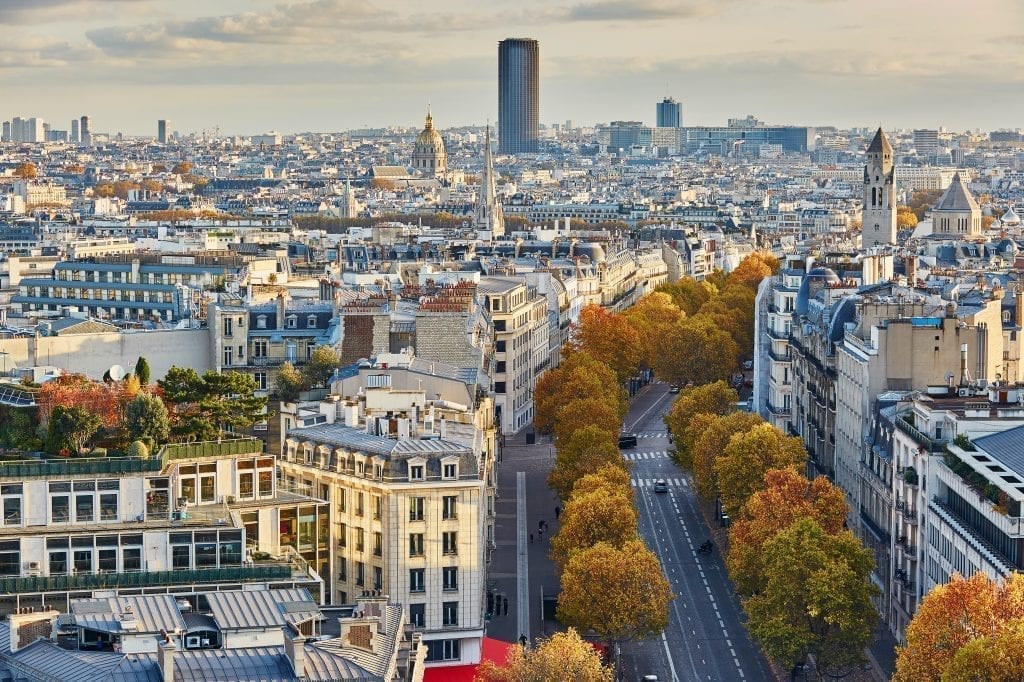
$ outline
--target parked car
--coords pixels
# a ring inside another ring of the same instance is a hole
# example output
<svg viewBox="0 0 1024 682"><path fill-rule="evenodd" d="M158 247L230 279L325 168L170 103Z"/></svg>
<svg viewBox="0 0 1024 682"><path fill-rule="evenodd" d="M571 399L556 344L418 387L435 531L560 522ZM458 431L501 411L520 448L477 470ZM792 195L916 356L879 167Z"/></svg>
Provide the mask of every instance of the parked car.
<svg viewBox="0 0 1024 682"><path fill-rule="evenodd" d="M654 482L653 488L654 493L667 493L668 489L667 487L667 483L665 479L659 479Z"/></svg>
<svg viewBox="0 0 1024 682"><path fill-rule="evenodd" d="M623 433L619 435L618 448L632 448L637 446L637 438L636 434Z"/></svg>

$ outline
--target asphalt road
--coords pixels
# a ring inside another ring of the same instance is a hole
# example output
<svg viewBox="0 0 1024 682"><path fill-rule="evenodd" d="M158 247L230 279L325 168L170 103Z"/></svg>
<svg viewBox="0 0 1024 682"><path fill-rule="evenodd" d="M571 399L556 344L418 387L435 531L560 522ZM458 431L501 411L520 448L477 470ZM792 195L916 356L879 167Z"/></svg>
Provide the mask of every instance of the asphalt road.
<svg viewBox="0 0 1024 682"><path fill-rule="evenodd" d="M634 400L625 422L625 429L638 435L638 445L622 452L632 464L632 476L640 519L640 531L648 546L659 556L676 598L670 606L669 625L663 635L651 640L627 643L621 648L620 669L626 680L640 680L645 675L656 674L659 681L680 680L743 680L758 681L771 679L767 664L746 631L740 606L733 592L718 550L709 555L697 553L697 548L709 535L689 479L669 456L670 445L662 418L669 408L674 397L666 384L654 384ZM654 493L653 482L664 478L668 484L668 492Z"/></svg>

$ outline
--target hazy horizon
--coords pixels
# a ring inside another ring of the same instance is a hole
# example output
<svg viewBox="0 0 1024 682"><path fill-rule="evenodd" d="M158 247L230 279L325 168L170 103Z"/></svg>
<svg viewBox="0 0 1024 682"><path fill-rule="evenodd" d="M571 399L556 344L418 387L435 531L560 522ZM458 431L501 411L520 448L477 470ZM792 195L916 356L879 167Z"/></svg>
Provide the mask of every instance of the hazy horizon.
<svg viewBox="0 0 1024 682"><path fill-rule="evenodd" d="M87 113L96 132L155 135L157 118L170 119L172 129L187 133L220 127L222 135L420 125L429 102L439 129L495 121L497 109L497 42L505 37L524 36L540 40L542 123L638 120L653 126L655 103L669 94L683 103L683 125L724 125L727 118L752 114L768 123L849 127L992 129L1023 127L1018 112L1024 105L1024 38L1008 29L1024 16L1024 4L1008 0L979 0L972 4L945 1L907 0L894 7L883 0L674 0L523 0L517 3L441 0L425 4L404 0L225 0L215 3L183 0L1 0L0 5L0 81L6 96L1 118L38 116L57 129L69 129L71 119Z"/></svg>

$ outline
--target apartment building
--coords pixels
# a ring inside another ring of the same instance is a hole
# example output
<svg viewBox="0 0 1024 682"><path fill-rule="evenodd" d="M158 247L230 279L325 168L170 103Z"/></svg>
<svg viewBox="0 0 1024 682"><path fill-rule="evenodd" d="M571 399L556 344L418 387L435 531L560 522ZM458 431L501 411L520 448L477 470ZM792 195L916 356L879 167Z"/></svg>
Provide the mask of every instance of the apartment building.
<svg viewBox="0 0 1024 682"><path fill-rule="evenodd" d="M293 478L328 494L335 513L335 548L333 580L336 601L343 602L365 590L383 591L408 608L410 622L422 631L429 662L440 664L479 662L484 631L483 615L486 550L484 539L485 481L481 476L480 457L468 446L428 434L396 438L375 433L383 420L373 419L365 429L334 422L288 430L282 469L287 481ZM396 421L396 428L408 428L408 422Z"/></svg>
<svg viewBox="0 0 1024 682"><path fill-rule="evenodd" d="M324 502L287 490L276 481L274 457L263 455L259 441L241 440L166 446L149 458L54 459L5 462L0 469L0 508L4 509L0 537L0 612L8 614L23 608L67 610L73 597L113 593L184 592L197 589L216 590L228 585L251 584L307 587L322 600L323 584L315 569L327 544L330 510ZM284 532L294 528L299 540Z"/></svg>
<svg viewBox="0 0 1024 682"><path fill-rule="evenodd" d="M495 396L495 420L502 432L513 434L532 422L534 412L533 393L537 380L550 363L549 334L547 300L521 277L483 277L477 288L486 303L494 330L494 355L493 388Z"/></svg>
<svg viewBox="0 0 1024 682"><path fill-rule="evenodd" d="M953 572L968 575L981 570L995 580L1024 568L1024 530L1021 525L1021 503L1024 499L1024 408L1021 401L1024 390L1018 386L996 385L982 389L974 385L934 385L897 403L891 413L892 448L895 471L892 483L894 505L892 511L890 605L887 616L894 635L905 642L906 628L924 596L937 585L948 582Z"/></svg>

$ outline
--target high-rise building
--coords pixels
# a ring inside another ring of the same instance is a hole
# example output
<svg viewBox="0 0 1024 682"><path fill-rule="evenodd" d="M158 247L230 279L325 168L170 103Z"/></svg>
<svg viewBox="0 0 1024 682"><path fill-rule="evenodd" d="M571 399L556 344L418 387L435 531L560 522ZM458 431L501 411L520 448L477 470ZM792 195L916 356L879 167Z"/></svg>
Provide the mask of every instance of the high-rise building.
<svg viewBox="0 0 1024 682"><path fill-rule="evenodd" d="M537 152L539 136L539 42L533 39L507 39L499 42L499 151L508 154Z"/></svg>
<svg viewBox="0 0 1024 682"><path fill-rule="evenodd" d="M893 149L883 131L880 127L867 150L864 174L864 205L862 225L862 247L868 247L878 245L895 244L897 231L895 174L893 158Z"/></svg>
<svg viewBox="0 0 1024 682"><path fill-rule="evenodd" d="M662 127L677 128L681 126L681 104L671 97L666 97L663 101L658 103L656 107L657 111L656 122L658 127Z"/></svg>
<svg viewBox="0 0 1024 682"><path fill-rule="evenodd" d="M157 138L158 142L162 144L166 144L168 140L168 135L169 121L165 119L161 119L157 121L158 125L158 129Z"/></svg>
<svg viewBox="0 0 1024 682"><path fill-rule="evenodd" d="M80 124L78 119L73 119L71 122L71 134L70 141L74 143L80 142Z"/></svg>
<svg viewBox="0 0 1024 682"><path fill-rule="evenodd" d="M913 132L913 138L915 150L917 155L923 157L928 157L936 154L939 149L939 145L938 130L930 129L915 129Z"/></svg>
<svg viewBox="0 0 1024 682"><path fill-rule="evenodd" d="M82 116L80 119L80 143L84 146L91 146L92 141L91 132L91 121L89 116Z"/></svg>
<svg viewBox="0 0 1024 682"><path fill-rule="evenodd" d="M0 141L4 142L8 142L12 141L11 136L11 121L3 121L2 136L0 136Z"/></svg>

